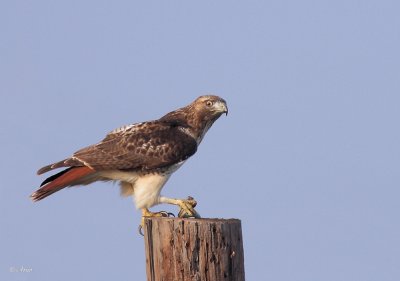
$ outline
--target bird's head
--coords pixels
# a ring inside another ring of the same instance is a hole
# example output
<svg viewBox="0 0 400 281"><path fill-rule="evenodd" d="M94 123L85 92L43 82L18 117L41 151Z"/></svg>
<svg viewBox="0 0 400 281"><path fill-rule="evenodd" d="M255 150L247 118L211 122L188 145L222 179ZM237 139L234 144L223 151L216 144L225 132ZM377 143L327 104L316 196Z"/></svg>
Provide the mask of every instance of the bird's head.
<svg viewBox="0 0 400 281"><path fill-rule="evenodd" d="M213 95L206 95L198 97L192 104L190 104L187 108L189 112L187 120L193 131L193 134L196 138L198 145L203 138L205 134L212 125L223 113L228 114L228 108L225 100L217 96Z"/></svg>
<svg viewBox="0 0 400 281"><path fill-rule="evenodd" d="M220 117L223 113L228 114L228 109L227 104L225 100L217 96L213 95L204 95L206 96L201 96L196 99L192 104L192 105L195 109L195 111L199 112L204 118L209 119L214 121Z"/></svg>
<svg viewBox="0 0 400 281"><path fill-rule="evenodd" d="M228 114L228 108L225 100L217 96L213 95L207 95L199 97L190 104L177 110L171 112L162 117L160 120L167 121L179 124L185 128L196 140L198 144L200 143L205 134L212 125L223 113Z"/></svg>

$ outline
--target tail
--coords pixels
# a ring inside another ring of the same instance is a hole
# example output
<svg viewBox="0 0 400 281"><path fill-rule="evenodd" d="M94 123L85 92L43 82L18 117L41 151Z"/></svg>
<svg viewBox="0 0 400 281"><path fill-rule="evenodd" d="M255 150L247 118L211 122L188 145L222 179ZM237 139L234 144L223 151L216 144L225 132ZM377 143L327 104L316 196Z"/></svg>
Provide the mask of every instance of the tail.
<svg viewBox="0 0 400 281"><path fill-rule="evenodd" d="M86 164L82 161L81 161L75 157L71 157L73 158L68 158L58 162L48 165L43 167L37 171L37 174L40 175L54 169L61 168L73 167L77 166L76 167L84 166Z"/></svg>
<svg viewBox="0 0 400 281"><path fill-rule="evenodd" d="M85 166L81 166L77 167L71 167L64 170L48 178L41 184L41 188L39 189L30 196L33 201L38 201L66 187L83 183L87 183L87 179L89 175L96 173L93 169Z"/></svg>

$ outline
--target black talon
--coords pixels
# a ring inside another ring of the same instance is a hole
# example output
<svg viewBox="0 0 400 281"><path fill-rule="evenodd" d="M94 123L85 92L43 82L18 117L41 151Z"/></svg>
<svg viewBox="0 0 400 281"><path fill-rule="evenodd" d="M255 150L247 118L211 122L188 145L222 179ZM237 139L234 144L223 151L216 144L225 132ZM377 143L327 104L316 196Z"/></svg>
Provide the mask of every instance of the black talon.
<svg viewBox="0 0 400 281"><path fill-rule="evenodd" d="M176 216L172 213L164 211L161 211L158 213L162 214L162 217L174 217Z"/></svg>
<svg viewBox="0 0 400 281"><path fill-rule="evenodd" d="M161 211L158 213L162 214L162 217L169 217L169 213L165 211Z"/></svg>
<svg viewBox="0 0 400 281"><path fill-rule="evenodd" d="M144 233L142 232L143 228L142 225L139 225L138 227L138 231L141 236L144 236Z"/></svg>

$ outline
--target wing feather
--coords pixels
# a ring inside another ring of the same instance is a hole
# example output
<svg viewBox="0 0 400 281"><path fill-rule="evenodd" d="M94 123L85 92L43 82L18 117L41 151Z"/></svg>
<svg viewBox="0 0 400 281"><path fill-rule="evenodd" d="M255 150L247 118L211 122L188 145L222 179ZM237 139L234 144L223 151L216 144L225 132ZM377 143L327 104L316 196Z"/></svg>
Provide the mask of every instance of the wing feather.
<svg viewBox="0 0 400 281"><path fill-rule="evenodd" d="M151 121L150 122L140 123L133 126L128 126L123 130L116 130L107 135L102 141L95 145L87 147L76 152L73 156L96 170L107 170L111 169L128 170L142 170L144 171L163 168L177 163L187 159L195 153L197 149L197 143L194 138L184 133L180 128L183 125L175 122Z"/></svg>

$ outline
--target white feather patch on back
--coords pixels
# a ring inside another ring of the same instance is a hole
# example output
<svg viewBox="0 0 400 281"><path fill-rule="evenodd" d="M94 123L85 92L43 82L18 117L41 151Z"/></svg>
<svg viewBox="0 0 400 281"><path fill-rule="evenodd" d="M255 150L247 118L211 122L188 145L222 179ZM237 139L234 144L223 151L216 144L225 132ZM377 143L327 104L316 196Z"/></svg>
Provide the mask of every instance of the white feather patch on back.
<svg viewBox="0 0 400 281"><path fill-rule="evenodd" d="M115 129L108 134L114 134L126 131L134 127L143 124L141 123L135 123L137 124L132 124L123 126L116 129Z"/></svg>

